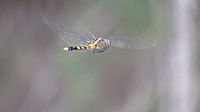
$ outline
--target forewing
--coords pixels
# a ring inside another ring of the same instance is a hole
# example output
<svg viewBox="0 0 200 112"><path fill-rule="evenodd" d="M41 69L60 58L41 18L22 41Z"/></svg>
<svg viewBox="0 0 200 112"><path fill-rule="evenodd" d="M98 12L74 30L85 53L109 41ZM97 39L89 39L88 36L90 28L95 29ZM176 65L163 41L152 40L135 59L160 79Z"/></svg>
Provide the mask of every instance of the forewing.
<svg viewBox="0 0 200 112"><path fill-rule="evenodd" d="M150 38L139 37L135 37L131 38L132 37L120 36L122 37L116 36L111 35L107 38L111 40L111 46L120 48L131 49L145 49L150 48L156 46L156 41L154 39Z"/></svg>
<svg viewBox="0 0 200 112"><path fill-rule="evenodd" d="M45 15L43 18L43 20L48 27L57 35L64 41L69 45L73 45L80 44L84 45L88 43L86 42L89 41L89 37L87 36L82 35L74 32L63 24L56 21L55 17L50 15Z"/></svg>

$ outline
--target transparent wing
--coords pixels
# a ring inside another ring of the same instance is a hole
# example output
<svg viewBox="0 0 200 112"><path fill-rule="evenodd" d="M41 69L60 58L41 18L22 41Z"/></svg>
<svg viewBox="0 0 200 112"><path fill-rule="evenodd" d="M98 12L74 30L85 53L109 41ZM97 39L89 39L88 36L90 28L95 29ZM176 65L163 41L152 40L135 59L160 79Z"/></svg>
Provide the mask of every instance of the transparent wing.
<svg viewBox="0 0 200 112"><path fill-rule="evenodd" d="M64 41L69 45L73 45L80 44L84 45L87 44L87 40L88 41L92 38L90 37L87 35L87 36L76 33L75 33L71 30L68 28L63 24L57 22L54 16L49 15L45 15L43 18L43 20L48 27L56 34Z"/></svg>
<svg viewBox="0 0 200 112"><path fill-rule="evenodd" d="M141 37L134 37L134 38L122 36L123 37L113 36L114 35L110 36L107 38L111 40L111 46L120 48L131 49L145 49L150 48L156 46L156 41L154 39Z"/></svg>

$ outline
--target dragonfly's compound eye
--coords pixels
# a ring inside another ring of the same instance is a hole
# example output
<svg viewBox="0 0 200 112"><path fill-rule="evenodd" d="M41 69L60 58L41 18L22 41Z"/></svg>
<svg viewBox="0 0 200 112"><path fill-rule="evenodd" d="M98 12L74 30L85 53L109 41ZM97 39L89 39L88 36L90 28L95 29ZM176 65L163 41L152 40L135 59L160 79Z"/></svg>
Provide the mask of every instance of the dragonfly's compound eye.
<svg viewBox="0 0 200 112"><path fill-rule="evenodd" d="M106 39L104 40L107 46L110 46L111 45L111 41L108 39Z"/></svg>

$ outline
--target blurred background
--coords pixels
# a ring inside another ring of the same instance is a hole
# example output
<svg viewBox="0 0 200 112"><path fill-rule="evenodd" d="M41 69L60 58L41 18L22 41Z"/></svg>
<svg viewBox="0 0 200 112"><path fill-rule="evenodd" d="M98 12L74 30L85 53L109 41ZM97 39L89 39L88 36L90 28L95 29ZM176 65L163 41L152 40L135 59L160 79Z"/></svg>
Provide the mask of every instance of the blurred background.
<svg viewBox="0 0 200 112"><path fill-rule="evenodd" d="M199 0L1 0L0 3L0 99L0 112L200 112L199 73L199 35L200 21ZM65 53L62 48L67 45L44 23L43 18L46 13L55 16L56 20L66 26L72 26L86 28L95 34L106 34L112 32L132 39L136 35L142 39L147 38L156 41L156 46L145 49L136 49L110 48L105 53L97 55L92 53L74 52Z"/></svg>

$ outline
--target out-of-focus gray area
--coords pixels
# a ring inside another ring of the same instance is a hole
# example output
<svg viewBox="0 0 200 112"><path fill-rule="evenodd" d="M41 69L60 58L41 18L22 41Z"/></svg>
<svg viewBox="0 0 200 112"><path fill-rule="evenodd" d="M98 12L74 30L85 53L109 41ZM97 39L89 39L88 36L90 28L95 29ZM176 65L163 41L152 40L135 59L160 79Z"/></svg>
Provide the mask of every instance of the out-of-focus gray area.
<svg viewBox="0 0 200 112"><path fill-rule="evenodd" d="M198 0L183 0L183 3L179 0L170 1L160 0L63 0L2 0L0 2L0 101L0 112L181 112L199 112L199 106L199 59L198 43L200 15ZM44 23L42 18L47 14L55 16L55 18L66 26L72 27L79 32L83 32L88 29L95 34L104 34L113 33L119 36L124 36L128 38L137 37L153 39L156 41L156 46L145 49L134 49L112 48L108 49L105 53L97 55L85 52L64 52L63 47L67 45Z"/></svg>

